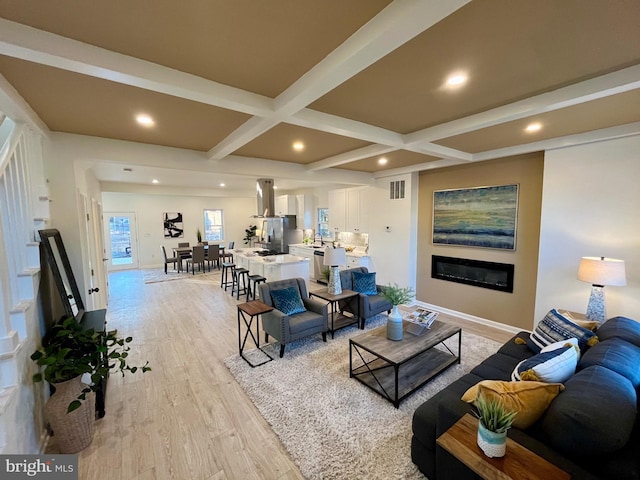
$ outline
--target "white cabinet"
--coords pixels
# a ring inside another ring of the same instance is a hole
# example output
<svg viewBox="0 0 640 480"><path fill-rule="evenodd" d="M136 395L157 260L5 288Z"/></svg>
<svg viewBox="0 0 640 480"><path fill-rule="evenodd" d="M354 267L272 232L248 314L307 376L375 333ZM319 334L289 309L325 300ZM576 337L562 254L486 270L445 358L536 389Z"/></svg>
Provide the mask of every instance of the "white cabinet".
<svg viewBox="0 0 640 480"><path fill-rule="evenodd" d="M306 194L298 194L296 197L296 202L297 208L296 212L297 228L300 229L315 229L314 222L314 213L313 196Z"/></svg>
<svg viewBox="0 0 640 480"><path fill-rule="evenodd" d="M368 233L368 212L367 189L365 188L346 189L346 214L345 231L359 233Z"/></svg>
<svg viewBox="0 0 640 480"><path fill-rule="evenodd" d="M347 269L359 267L365 267L370 269L370 257L367 256L363 257L359 256L347 255L347 264L340 269Z"/></svg>
<svg viewBox="0 0 640 480"><path fill-rule="evenodd" d="M329 230L334 233L339 232L346 231L346 189L341 189L339 190L332 190L328 192L329 223Z"/></svg>
<svg viewBox="0 0 640 480"><path fill-rule="evenodd" d="M282 195L275 198L275 215L297 215L297 201L296 196L292 195Z"/></svg>

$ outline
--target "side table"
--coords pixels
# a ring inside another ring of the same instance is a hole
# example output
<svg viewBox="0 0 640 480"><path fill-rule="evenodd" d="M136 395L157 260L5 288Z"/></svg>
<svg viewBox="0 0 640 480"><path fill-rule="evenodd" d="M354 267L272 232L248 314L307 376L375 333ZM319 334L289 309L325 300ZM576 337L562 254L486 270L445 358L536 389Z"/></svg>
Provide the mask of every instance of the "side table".
<svg viewBox="0 0 640 480"><path fill-rule="evenodd" d="M259 326L258 317L262 314L272 311L274 309L260 301L255 300L237 305L238 334L239 350L239 355L252 367L256 367L269 362L274 359L260 347L259 338ZM250 335L256 348L269 357L262 362L257 364L252 363L249 359L245 357L243 353L247 340ZM241 318L247 328L242 339L242 337ZM255 318L255 337L251 328Z"/></svg>
<svg viewBox="0 0 640 480"><path fill-rule="evenodd" d="M330 331L333 339L336 330L358 323L360 314L358 301L358 314L353 317L350 317L337 312L339 301L346 300L359 295L358 292L350 290L342 290L342 293L338 294L332 294L325 291L321 291L309 292L309 296L319 298L328 302L330 311L331 322Z"/></svg>
<svg viewBox="0 0 640 480"><path fill-rule="evenodd" d="M484 479L525 480L546 479L562 480L571 478L569 474L511 439L507 437L507 448L505 456L500 458L490 458L485 455L477 444L477 437L478 419L469 414L465 414L461 419L437 439L437 444L452 455L478 475Z"/></svg>

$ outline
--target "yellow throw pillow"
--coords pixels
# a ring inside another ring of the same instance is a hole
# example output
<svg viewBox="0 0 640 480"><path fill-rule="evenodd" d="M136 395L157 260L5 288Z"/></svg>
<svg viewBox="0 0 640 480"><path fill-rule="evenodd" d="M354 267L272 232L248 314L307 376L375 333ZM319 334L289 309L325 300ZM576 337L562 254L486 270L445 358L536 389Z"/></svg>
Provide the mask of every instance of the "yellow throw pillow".
<svg viewBox="0 0 640 480"><path fill-rule="evenodd" d="M463 393L462 400L468 403L473 403L481 395L490 400L500 400L508 410L519 411L512 425L517 428L524 429L529 427L541 417L551 402L565 387L559 383L549 383L530 381L522 382L510 381L483 380Z"/></svg>

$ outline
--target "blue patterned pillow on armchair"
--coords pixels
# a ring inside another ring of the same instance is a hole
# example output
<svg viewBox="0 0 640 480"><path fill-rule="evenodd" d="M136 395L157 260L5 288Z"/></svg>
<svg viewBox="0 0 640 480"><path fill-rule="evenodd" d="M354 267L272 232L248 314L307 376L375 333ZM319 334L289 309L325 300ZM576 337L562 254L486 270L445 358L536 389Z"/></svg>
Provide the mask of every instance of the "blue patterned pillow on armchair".
<svg viewBox="0 0 640 480"><path fill-rule="evenodd" d="M353 290L355 291L369 296L378 294L376 282L375 272L368 273L360 272L352 272L353 286Z"/></svg>
<svg viewBox="0 0 640 480"><path fill-rule="evenodd" d="M271 297L275 308L286 315L293 315L299 313L305 312L306 310L302 301L298 288L293 286L282 289L271 291Z"/></svg>

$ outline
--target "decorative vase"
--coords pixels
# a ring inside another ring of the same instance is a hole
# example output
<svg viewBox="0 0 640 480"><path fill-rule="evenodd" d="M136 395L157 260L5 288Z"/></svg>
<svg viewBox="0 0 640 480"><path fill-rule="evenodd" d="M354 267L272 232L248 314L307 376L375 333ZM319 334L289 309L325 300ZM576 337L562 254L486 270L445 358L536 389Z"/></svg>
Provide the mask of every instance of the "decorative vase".
<svg viewBox="0 0 640 480"><path fill-rule="evenodd" d="M45 405L45 411L46 417L54 433L55 439L61 453L65 454L76 453L84 449L92 442L95 417L95 393L92 391L86 394L85 400L81 402L81 407L67 414L68 405L79 396L85 386L81 381L82 376L80 375L68 381L54 384L56 390Z"/></svg>
<svg viewBox="0 0 640 480"><path fill-rule="evenodd" d="M397 305L394 305L391 314L388 315L387 324L387 338L391 340L398 341L402 340L403 336L403 321L402 316Z"/></svg>
<svg viewBox="0 0 640 480"><path fill-rule="evenodd" d="M496 457L502 457L505 455L506 449L507 432L497 433L489 430L479 421L478 426L477 443L484 453L487 456L491 458Z"/></svg>

